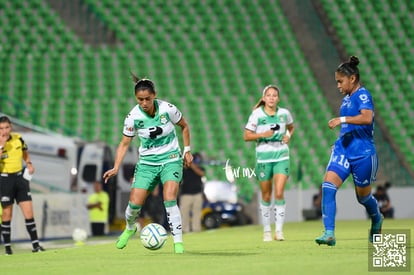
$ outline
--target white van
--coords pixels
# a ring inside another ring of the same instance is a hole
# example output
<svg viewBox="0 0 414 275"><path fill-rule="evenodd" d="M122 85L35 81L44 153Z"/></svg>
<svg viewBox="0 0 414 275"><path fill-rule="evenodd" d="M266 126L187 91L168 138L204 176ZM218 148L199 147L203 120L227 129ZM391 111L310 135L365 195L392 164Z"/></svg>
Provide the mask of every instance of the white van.
<svg viewBox="0 0 414 275"><path fill-rule="evenodd" d="M29 132L25 132L21 134L28 147L29 151L35 170L32 180L32 186L35 188L45 188L51 191L59 191L66 192L75 191L77 187L78 161L79 145L75 139L61 136L53 136L41 133Z"/></svg>
<svg viewBox="0 0 414 275"><path fill-rule="evenodd" d="M95 181L99 181L103 183L103 173L113 167L114 163L114 157L110 146L103 142L86 142L77 138L67 137L58 135L30 132L22 132L22 138L26 142L33 165L35 169L31 183L32 192L38 192L42 193L57 192L86 194L90 194L94 192L93 186ZM112 178L107 184L103 184L103 188L108 194L110 199L109 212L109 218L111 222L116 215L117 201L117 178Z"/></svg>
<svg viewBox="0 0 414 275"><path fill-rule="evenodd" d="M14 118L10 117L13 124L13 131L21 133L23 139L27 144L35 170L31 183L31 188L33 193L46 193L55 192L78 193L85 194L93 192L93 182L96 180L102 181L103 172L113 167L116 148L112 148L107 144L103 142L87 142L75 137L68 137L41 127L36 126ZM124 212L129 200L130 186L136 164L138 161L138 146L132 143L124 158L122 165L119 170L117 177L111 178L107 184L103 185L104 190L108 192L111 201L110 208L110 216L124 217ZM0 112L0 115L7 115Z"/></svg>
<svg viewBox="0 0 414 275"><path fill-rule="evenodd" d="M22 138L27 143L29 151L35 170L31 183L32 190L42 193L55 192L71 192L88 194L93 193L93 184L95 180L103 181L102 177L104 172L113 167L116 148L109 147L106 143L100 142L84 142L79 139L58 135L30 132L22 132ZM108 183L103 185L103 189L108 192L110 199L110 219L117 217L124 217L124 212L129 200L131 182L136 164L138 161L138 150L135 146L131 146L125 155L122 165L119 170L117 177L111 178Z"/></svg>
<svg viewBox="0 0 414 275"><path fill-rule="evenodd" d="M86 190L87 193L93 193L93 185L94 181L99 181L103 182L103 177L104 172L112 168L114 164L114 158L110 147L106 143L100 142L91 142L83 144L79 149L79 164L77 181L78 189L84 192ZM104 189L111 195L111 191L111 190L107 190L109 186L116 186L117 182L115 179L109 181L107 185L104 185ZM112 192L115 192L115 188L113 191Z"/></svg>
<svg viewBox="0 0 414 275"><path fill-rule="evenodd" d="M32 132L25 132L21 134L23 139L27 144L28 148L35 170L32 180L32 184L33 188L49 189L49 191L76 192L90 193L93 192L93 184L96 180L101 181L103 173L107 170L113 167L113 157L111 149L107 144L100 142L84 142L76 138Z"/></svg>

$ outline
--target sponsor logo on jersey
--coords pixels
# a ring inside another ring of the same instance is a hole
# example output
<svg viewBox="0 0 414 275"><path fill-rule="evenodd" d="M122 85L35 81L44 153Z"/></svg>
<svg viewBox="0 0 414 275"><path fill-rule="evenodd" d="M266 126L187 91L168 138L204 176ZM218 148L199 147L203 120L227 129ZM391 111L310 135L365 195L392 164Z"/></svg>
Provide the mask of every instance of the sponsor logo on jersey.
<svg viewBox="0 0 414 275"><path fill-rule="evenodd" d="M140 120L136 120L138 121L135 121L135 124L138 129L140 129L144 128L144 121Z"/></svg>
<svg viewBox="0 0 414 275"><path fill-rule="evenodd" d="M365 104L369 102L370 102L369 97L365 94L361 94L360 96L359 94L359 98L363 103L364 104Z"/></svg>
<svg viewBox="0 0 414 275"><path fill-rule="evenodd" d="M171 159L178 158L178 154L172 154L168 157Z"/></svg>

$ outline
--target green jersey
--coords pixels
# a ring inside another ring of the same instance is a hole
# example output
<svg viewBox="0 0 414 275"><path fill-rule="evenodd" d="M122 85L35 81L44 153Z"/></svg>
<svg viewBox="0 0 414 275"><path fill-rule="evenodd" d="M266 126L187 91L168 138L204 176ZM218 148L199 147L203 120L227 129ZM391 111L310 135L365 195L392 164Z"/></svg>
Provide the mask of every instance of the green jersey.
<svg viewBox="0 0 414 275"><path fill-rule="evenodd" d="M274 130L274 134L270 137L257 139L256 152L257 163L276 162L289 159L289 149L288 145L282 143L282 139L287 130L286 125L289 125L293 123L293 118L288 109L278 107L275 115L271 116L265 113L263 106L261 106L253 111L249 118L245 128L246 129L256 133L262 133L272 129Z"/></svg>
<svg viewBox="0 0 414 275"><path fill-rule="evenodd" d="M155 109L155 114L153 118L143 111L139 105L137 105L133 108L125 119L123 132L124 136L133 137L137 134L140 140L139 153L140 156L139 163L154 165L162 165L169 162L175 161L181 158L181 152L175 129L175 125L181 120L182 114L174 105L162 100L157 99L154 101Z"/></svg>

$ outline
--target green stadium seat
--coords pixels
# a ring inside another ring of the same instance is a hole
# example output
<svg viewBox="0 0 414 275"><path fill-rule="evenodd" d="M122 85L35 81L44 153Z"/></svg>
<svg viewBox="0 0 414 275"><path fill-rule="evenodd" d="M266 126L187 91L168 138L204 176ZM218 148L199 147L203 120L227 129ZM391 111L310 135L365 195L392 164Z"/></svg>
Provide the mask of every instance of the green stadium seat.
<svg viewBox="0 0 414 275"><path fill-rule="evenodd" d="M404 92L406 90L412 90L410 86L404 84L403 76L406 76L408 71L412 71L413 67L413 62L408 61L412 56L410 44L410 36L406 34L413 29L414 18L404 14L409 10L404 5L410 5L412 1L361 1L355 0L347 1L341 1L323 0L322 4L327 13L329 18L333 23L339 36L342 41L354 41L345 45L349 51L354 52L360 48L365 49L369 65L372 69L371 75L366 84L367 87L375 87L380 82L382 86L381 93L385 93L385 98L376 102L377 108L379 114L386 114L383 118L387 128L395 128L395 120L403 122L397 128L397 132L402 132L406 129L411 127L405 118L409 108L401 103L411 102ZM359 39L354 39L354 33L350 34L347 27L342 21L337 19L345 16L345 20L350 23L357 35L365 26L368 31L361 35ZM396 141L402 152L404 152L407 145L401 140ZM347 12L352 5L358 7L356 11L352 13ZM390 81L390 77L396 77L396 80ZM369 43L369 35L374 39ZM360 15L363 21L358 21ZM392 102L392 104L385 104L385 102ZM356 28L355 24L362 27Z"/></svg>
<svg viewBox="0 0 414 275"><path fill-rule="evenodd" d="M249 114L260 96L260 91L268 82L281 86L283 94L282 103L292 111L298 125L296 134L305 138L303 142L295 141L293 148L298 148L297 157L303 159L304 167L316 167L306 175L309 186L321 180L320 172L326 161L326 146L333 141L330 132L316 129L325 129L327 120L332 116L324 98L278 2L245 1L235 4L226 1L214 3L190 2L184 6L178 2L151 2L143 6L136 2L120 1L84 1L97 16L116 33L118 45L94 48L83 43L42 0L9 2L2 0L0 9L4 10L0 23L4 27L0 33L1 50L0 55L1 88L17 102L36 93L32 109L24 115L29 120L32 113L36 120L55 129L62 123L76 129L74 133L92 140L102 135L111 144L119 143L119 131L110 130L122 124L124 116L136 104L132 95L132 85L128 70L155 79L161 97L177 103L192 124L194 143L203 151L222 157L230 156L254 162L254 144L244 142L242 138L243 129ZM322 2L342 41L353 41L345 46L357 52L369 51L366 57L372 75L367 82L367 88L379 83L385 88L386 98L378 103L379 114L389 112L401 121L401 127L412 128L400 114L409 112L409 108L402 103L413 101L412 93L406 92L403 99L392 96L391 91L402 90L411 91L412 85L407 79L408 72L414 71L414 62L407 38L413 36L413 18L407 15L412 1L397 3L386 1L343 1L323 0ZM378 81L378 76L390 73L395 76L395 84L388 86L386 79ZM355 28L355 39L348 39L348 27ZM213 177L223 177L222 169L212 169ZM100 135L93 125L103 120L111 122L106 125L99 124ZM25 25L16 14L25 14L29 24ZM44 104L49 97L58 108ZM403 151L407 141L397 140ZM384 25L384 31L378 31L378 21ZM398 103L386 104L387 100L398 99ZM309 118L311 112L314 123L305 123ZM355 6L355 13L343 12ZM274 60L279 60L280 66L271 66ZM9 110L15 108L12 102L6 106ZM27 63L28 52L34 60ZM62 97L67 95L67 104L63 104ZM216 133L226 133L224 137L218 138ZM278 25L278 32L268 26ZM217 123L223 119L231 124ZM404 68L404 75L397 69ZM228 111L230 106L237 112ZM386 120L387 127L393 122ZM51 115L59 117L53 121ZM388 16L392 10L395 16Z"/></svg>

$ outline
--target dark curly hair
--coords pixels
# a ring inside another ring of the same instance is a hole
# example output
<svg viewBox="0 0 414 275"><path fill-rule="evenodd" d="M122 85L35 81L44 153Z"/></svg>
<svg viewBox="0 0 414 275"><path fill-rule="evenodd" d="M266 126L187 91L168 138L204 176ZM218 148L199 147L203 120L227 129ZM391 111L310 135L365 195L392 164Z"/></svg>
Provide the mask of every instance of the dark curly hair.
<svg viewBox="0 0 414 275"><path fill-rule="evenodd" d="M360 62L357 56L351 56L348 61L341 63L338 67L336 71L336 72L341 73L349 77L353 75L357 76L356 77L356 80L359 81L360 77L359 68L358 70L358 65Z"/></svg>

